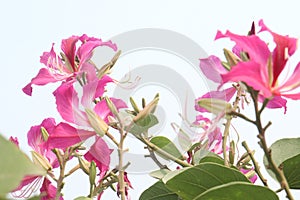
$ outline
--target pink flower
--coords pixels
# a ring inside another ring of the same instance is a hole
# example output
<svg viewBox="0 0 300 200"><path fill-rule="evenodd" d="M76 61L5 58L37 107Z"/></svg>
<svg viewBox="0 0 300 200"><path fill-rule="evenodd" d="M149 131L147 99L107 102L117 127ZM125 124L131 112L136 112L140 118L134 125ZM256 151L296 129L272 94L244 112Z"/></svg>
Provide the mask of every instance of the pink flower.
<svg viewBox="0 0 300 200"><path fill-rule="evenodd" d="M267 43L260 39L257 35L243 36L232 33L228 31L224 34L220 32L217 33L216 39L224 37L228 37L235 42L237 47L248 54L249 60L245 61L241 61L235 66L233 66L229 72L221 75L223 83L230 82L236 82L243 81L248 85L259 91L262 99L269 98L271 101L268 106L272 108L286 107L286 100L281 97L285 97L290 98L295 100L300 99L300 92L293 92L300 87L300 63L297 64L292 75L284 82L279 82L279 77L284 69L286 68L289 57L293 55L296 49L297 39L286 36L283 36L273 32L260 20L259 24L261 28L260 32L265 31L269 32L272 36L276 46L272 51L270 51Z"/></svg>
<svg viewBox="0 0 300 200"><path fill-rule="evenodd" d="M43 167L44 166L51 166L53 169L59 166L57 159L55 155L48 147L46 138L42 136L41 127L45 128L48 132L52 132L55 125L55 121L51 118L46 119L39 125L31 127L27 135L29 147L30 145L36 154L39 155L45 159L44 161L39 161L44 163ZM50 182L46 177L40 176L25 176L19 186L13 191L13 196L20 198L28 197L40 187L44 192L45 195L52 195L53 191L57 189L51 185L52 191L48 190ZM18 141L15 138L14 141ZM51 170L50 168L46 170ZM41 185L42 182L42 187Z"/></svg>
<svg viewBox="0 0 300 200"><path fill-rule="evenodd" d="M52 170L52 168L57 168L59 165L56 155L52 151L53 148L57 148L63 150L68 147L78 143L96 134L93 132L84 130L76 129L68 124L64 123L59 123L57 126L53 118L46 118L40 125L32 126L29 131L27 135L28 141L29 146L31 146L36 155L42 156L45 160L41 160L43 166L49 166L50 168L46 170ZM25 176L20 185L14 191L14 196L21 198L22 197L28 197L41 186L40 190L43 195L42 199L54 199L56 193L56 189L46 177L38 176ZM17 145L17 138L11 138ZM45 129L47 133L42 133L41 129ZM64 199L61 196L60 199Z"/></svg>
<svg viewBox="0 0 300 200"><path fill-rule="evenodd" d="M105 101L106 100L101 100L95 104L95 99L103 95L106 84L112 81L108 76L104 76L101 80L96 79L96 80L83 86L83 94L81 100L81 106L80 104L78 95L72 83L63 84L53 93L56 99L57 110L65 121L81 126L92 127L90 123L86 113L82 108L87 108L92 110L101 118L106 122L108 122L108 116L112 116L112 114ZM122 100L111 98L112 101L118 109L122 108L126 108L128 106Z"/></svg>
<svg viewBox="0 0 300 200"><path fill-rule="evenodd" d="M205 76L209 79L217 83L221 84L223 83L222 76L223 75L228 73L228 72L222 65L221 60L217 57L212 55L207 58L204 59L200 59L200 68ZM221 90L213 91L208 92L195 100L195 110L199 111L200 112L208 112L207 110L199 106L198 101L204 98L210 98L224 100L228 102L232 99L236 92L236 88L232 87L223 90Z"/></svg>
<svg viewBox="0 0 300 200"><path fill-rule="evenodd" d="M106 46L112 48L115 52L117 49L116 45L110 42L104 42L100 39L89 37L85 34L81 36L72 36L67 39L62 40L61 47L62 51L61 56L57 55L54 50L54 43L50 51L51 52L44 52L39 61L47 67L41 68L36 77L33 78L30 83L23 88L24 93L31 96L32 92L32 85L45 85L49 83L53 83L59 81L69 81L74 80L74 78L78 76L81 77L85 73L87 80L92 80L96 78L96 70L94 65L89 62L92 56L93 51L96 47L101 46ZM77 49L77 43L80 42L80 45Z"/></svg>
<svg viewBox="0 0 300 200"><path fill-rule="evenodd" d="M109 169L110 159L110 154L111 154L113 150L109 148L105 141L100 137L98 137L97 136L96 141L91 147L88 152L84 155L85 159L90 162L93 161L97 164L96 165L100 171L99 178L99 180L103 180L102 179L108 170Z"/></svg>

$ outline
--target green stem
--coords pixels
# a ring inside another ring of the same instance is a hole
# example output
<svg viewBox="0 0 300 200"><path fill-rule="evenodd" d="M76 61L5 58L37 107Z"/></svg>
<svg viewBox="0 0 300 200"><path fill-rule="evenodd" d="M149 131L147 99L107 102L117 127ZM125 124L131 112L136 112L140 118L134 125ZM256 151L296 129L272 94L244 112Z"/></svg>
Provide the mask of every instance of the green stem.
<svg viewBox="0 0 300 200"><path fill-rule="evenodd" d="M260 170L260 168L257 161L255 159L253 154L249 148L246 142L244 141L243 140L242 145L246 150L251 159L254 166L254 169L260 179L264 185L264 186L268 187L267 181L263 176Z"/></svg>
<svg viewBox="0 0 300 200"><path fill-rule="evenodd" d="M160 148L154 144L152 143L147 139L143 137L142 136L141 141L154 151L160 154L165 157L166 157L175 162L183 167L191 167L194 166L181 160L177 158L165 151Z"/></svg>

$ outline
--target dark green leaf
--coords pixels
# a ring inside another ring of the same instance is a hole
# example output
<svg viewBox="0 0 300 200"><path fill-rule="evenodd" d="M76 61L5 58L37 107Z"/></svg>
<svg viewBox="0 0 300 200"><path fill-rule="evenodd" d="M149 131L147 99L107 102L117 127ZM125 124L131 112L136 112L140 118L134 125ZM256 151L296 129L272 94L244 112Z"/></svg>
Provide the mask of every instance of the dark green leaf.
<svg viewBox="0 0 300 200"><path fill-rule="evenodd" d="M40 167L32 163L30 159L22 152L11 142L5 139L0 134L0 145L1 149L0 154L0 161L1 159L0 166L0 196L4 196L10 192L18 186L22 179L26 175L45 175L46 172Z"/></svg>
<svg viewBox="0 0 300 200"><path fill-rule="evenodd" d="M173 142L171 141L167 138L163 136L158 136L154 137L149 141L164 151L170 154L176 158L178 158L182 160L184 159L182 155ZM169 159L159 154L163 158L168 160Z"/></svg>
<svg viewBox="0 0 300 200"><path fill-rule="evenodd" d="M194 167L186 168L181 170L175 174L169 174L165 176L162 180L170 190L175 192L184 199L192 199L198 196L209 189L217 186L232 182L240 181L249 183L249 181L242 173L237 170L229 168L219 164L213 163L203 163Z"/></svg>
<svg viewBox="0 0 300 200"><path fill-rule="evenodd" d="M181 198L175 193L171 191L167 188L163 182L159 181L160 182L157 182L142 193L139 199L140 200L180 200Z"/></svg>
<svg viewBox="0 0 300 200"><path fill-rule="evenodd" d="M300 189L300 154L296 156L289 159L285 161L284 161L282 165L284 174L291 189Z"/></svg>
<svg viewBox="0 0 300 200"><path fill-rule="evenodd" d="M192 199L195 200L279 200L279 199L275 192L265 187L261 186L254 185L250 183L240 182L232 182L226 184L217 186L210 189L196 197Z"/></svg>
<svg viewBox="0 0 300 200"><path fill-rule="evenodd" d="M288 159L300 154L300 138L284 138L286 139L281 139L272 144L270 148L271 149L272 157L272 158L277 166L278 166ZM263 162L269 174L276 180L276 177L274 173L270 170L268 170L268 162L266 156L264 156Z"/></svg>

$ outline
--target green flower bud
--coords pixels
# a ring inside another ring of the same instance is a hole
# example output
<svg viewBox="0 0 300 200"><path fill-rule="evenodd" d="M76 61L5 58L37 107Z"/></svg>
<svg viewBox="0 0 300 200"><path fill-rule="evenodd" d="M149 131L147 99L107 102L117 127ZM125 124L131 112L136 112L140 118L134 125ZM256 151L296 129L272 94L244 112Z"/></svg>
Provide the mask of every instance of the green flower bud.
<svg viewBox="0 0 300 200"><path fill-rule="evenodd" d="M152 112L156 107L158 103L159 99L158 97L157 97L153 99L150 103L146 105L144 109L139 112L133 119L134 123L135 122L139 120L142 119Z"/></svg>
<svg viewBox="0 0 300 200"><path fill-rule="evenodd" d="M85 173L88 175L89 175L90 169L89 171L90 165L90 163L80 157L78 157L79 165L80 167L84 172Z"/></svg>
<svg viewBox="0 0 300 200"><path fill-rule="evenodd" d="M226 101L218 99L208 98L203 98L197 101L198 105L203 108L212 113L217 115L218 114L225 111L225 113L232 109L232 108L231 104Z"/></svg>
<svg viewBox="0 0 300 200"><path fill-rule="evenodd" d="M34 151L31 151L32 157L34 163L41 166L41 167L47 171L53 170L52 169L52 167L48 160L44 157L38 153Z"/></svg>
<svg viewBox="0 0 300 200"><path fill-rule="evenodd" d="M104 120L97 115L94 111L87 108L86 107L85 111L87 115L89 122L91 126L99 136L103 137L108 130L108 126L104 121Z"/></svg>
<svg viewBox="0 0 300 200"><path fill-rule="evenodd" d="M91 161L91 163L89 169L89 177L90 185L94 185L95 184L96 174L97 174L96 169L96 165L94 161Z"/></svg>
<svg viewBox="0 0 300 200"><path fill-rule="evenodd" d="M41 134L44 141L46 142L47 141L49 137L49 133L47 131L44 127L40 127L42 128L39 130L41 130Z"/></svg>

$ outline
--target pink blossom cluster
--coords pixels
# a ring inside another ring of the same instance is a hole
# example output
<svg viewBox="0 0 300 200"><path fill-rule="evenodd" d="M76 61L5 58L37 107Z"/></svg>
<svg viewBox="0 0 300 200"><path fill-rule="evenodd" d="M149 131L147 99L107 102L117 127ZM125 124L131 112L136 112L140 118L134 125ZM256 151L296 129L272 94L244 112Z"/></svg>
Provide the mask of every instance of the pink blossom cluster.
<svg viewBox="0 0 300 200"><path fill-rule="evenodd" d="M94 161L98 169L98 181L101 181L109 169L110 161L110 155L112 151L103 139L101 134L105 134L105 130L101 133L95 129L93 119L89 117L89 112L105 123L108 123L108 117L113 116L103 96L107 84L114 84L113 79L106 74L98 78L97 74L98 70L91 60L94 49L101 46L105 46L116 52L117 46L110 41L104 42L100 39L85 35L79 36L72 36L66 39L62 40L61 47L62 52L58 55L54 49L54 44L49 52L44 52L39 61L45 66L39 70L37 75L23 89L23 93L32 96L32 85L45 85L49 83L59 82L61 83L53 93L56 101L57 110L64 121L57 124L53 118L44 119L41 124L31 127L27 134L28 142L35 154L43 158L43 162L50 168L46 169L49 173L54 169L59 167L59 161L53 150L64 152L70 147L81 142L83 142L89 138L94 137L94 143L85 153L84 158L89 162ZM30 195L36 187L40 187L40 191L44 200L55 198L57 188L51 182L49 176L42 177L36 176L26 176L23 180L19 187L15 189L14 194L17 197L25 197ZM126 104L122 100L114 98L110 98L117 109L126 108ZM80 98L75 88L78 79L82 85L82 90L83 94ZM10 138L17 146L18 144L17 138ZM129 182L127 176L125 181ZM60 199L64 199L61 195Z"/></svg>

